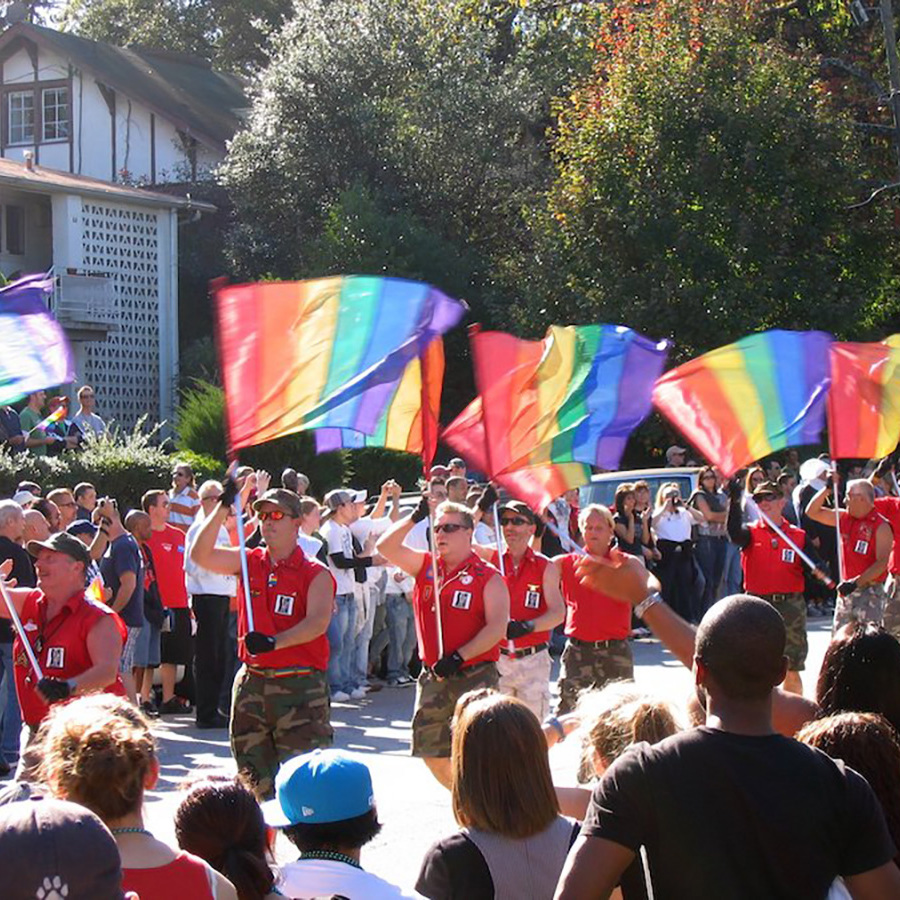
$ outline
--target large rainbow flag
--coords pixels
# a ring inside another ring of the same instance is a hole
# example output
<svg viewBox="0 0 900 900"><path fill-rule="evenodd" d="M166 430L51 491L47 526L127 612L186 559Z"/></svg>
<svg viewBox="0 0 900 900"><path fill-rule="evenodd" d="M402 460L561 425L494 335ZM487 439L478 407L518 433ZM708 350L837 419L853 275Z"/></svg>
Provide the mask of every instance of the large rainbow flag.
<svg viewBox="0 0 900 900"><path fill-rule="evenodd" d="M230 451L300 431L327 428L348 429L372 436L397 393L409 363L421 356L432 340L459 323L467 307L427 284L392 278L349 276L298 282L274 282L222 287L215 291L220 355L222 361Z"/></svg>
<svg viewBox="0 0 900 900"><path fill-rule="evenodd" d="M75 377L74 363L69 345L62 328L49 312L48 299L53 290L53 278L47 275L28 275L0 289L0 405L6 405L32 392L73 381Z"/></svg>
<svg viewBox="0 0 900 900"><path fill-rule="evenodd" d="M884 457L892 452L900 440L900 335L893 335L878 343L832 343L830 353L831 389L828 400L828 416L830 451L833 459Z"/></svg>
<svg viewBox="0 0 900 900"><path fill-rule="evenodd" d="M824 426L826 397L830 383L828 357L831 336L823 332L799 332L774 330L748 336L703 355L664 374L653 389L654 404L691 443L727 477L753 461L790 446L817 443Z"/></svg>

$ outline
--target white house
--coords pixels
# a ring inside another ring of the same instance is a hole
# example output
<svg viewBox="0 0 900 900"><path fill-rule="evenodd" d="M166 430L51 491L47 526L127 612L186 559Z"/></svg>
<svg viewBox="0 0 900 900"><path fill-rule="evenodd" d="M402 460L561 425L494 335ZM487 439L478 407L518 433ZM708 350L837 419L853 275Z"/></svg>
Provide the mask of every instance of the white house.
<svg viewBox="0 0 900 900"><path fill-rule="evenodd" d="M0 157L22 161L28 150L40 166L115 182L150 184L193 181L203 177L224 158L227 141L234 135L249 105L240 78L213 70L208 62L185 54L140 48L122 48L23 22L11 26L0 37Z"/></svg>

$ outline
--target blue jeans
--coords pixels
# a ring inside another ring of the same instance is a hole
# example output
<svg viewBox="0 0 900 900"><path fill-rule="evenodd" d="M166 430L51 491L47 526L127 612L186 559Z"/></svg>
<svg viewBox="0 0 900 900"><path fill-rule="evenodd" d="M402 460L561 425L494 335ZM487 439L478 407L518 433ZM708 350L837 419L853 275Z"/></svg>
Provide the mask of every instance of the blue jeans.
<svg viewBox="0 0 900 900"><path fill-rule="evenodd" d="M416 643L416 635L412 605L404 594L388 594L386 598L387 627L390 638L388 649L388 679L410 675L408 666Z"/></svg>
<svg viewBox="0 0 900 900"><path fill-rule="evenodd" d="M224 639L225 669L218 705L220 711L230 713L231 701L234 679L241 664L237 655L237 611L229 611L228 625Z"/></svg>
<svg viewBox="0 0 900 900"><path fill-rule="evenodd" d="M724 537L713 537L705 535L699 535L695 547L696 557L706 581L702 602L701 615L718 599L719 586L722 581L726 562L728 539Z"/></svg>
<svg viewBox="0 0 900 900"><path fill-rule="evenodd" d="M15 763L18 756L21 727L21 714L16 691L12 659L12 643L0 643L0 685L5 703L2 710L2 728L0 740L0 755L8 762Z"/></svg>
<svg viewBox="0 0 900 900"><path fill-rule="evenodd" d="M332 616L327 632L330 651L328 667L328 679L332 694L341 691L349 694L356 686L353 681L352 668L354 642L353 638L356 627L356 602L353 593L335 595L335 611Z"/></svg>
<svg viewBox="0 0 900 900"><path fill-rule="evenodd" d="M355 688L367 683L369 656L369 648L374 628L376 595L369 585L363 585L364 606L364 621L361 629L355 638L352 659L352 678Z"/></svg>
<svg viewBox="0 0 900 900"><path fill-rule="evenodd" d="M726 549L725 566L723 580L723 596L728 596L742 592L743 578L741 566L741 556L740 549L729 540Z"/></svg>

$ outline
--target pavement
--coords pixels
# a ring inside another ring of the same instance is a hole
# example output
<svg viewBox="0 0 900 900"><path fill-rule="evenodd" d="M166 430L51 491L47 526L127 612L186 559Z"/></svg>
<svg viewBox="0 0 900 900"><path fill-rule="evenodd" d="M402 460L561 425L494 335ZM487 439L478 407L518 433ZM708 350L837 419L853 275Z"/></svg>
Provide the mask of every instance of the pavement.
<svg viewBox="0 0 900 900"><path fill-rule="evenodd" d="M403 887L413 886L426 851L437 840L457 830L450 807L450 795L433 778L420 760L409 757L409 729L415 697L414 687L386 688L363 701L333 704L332 713L336 746L359 753L370 767L380 819L384 828L363 851L362 866ZM185 782L210 773L231 774L235 771L225 731L198 731L191 716L166 717L154 725L160 748L161 776L158 787L146 796L146 825L159 838L174 843L173 815L180 798L180 788ZM654 639L634 640L635 680L639 687L666 696L681 707L692 690L691 674ZM805 694L813 697L816 677L830 636L831 618L809 619L810 652L804 679ZM578 753L577 743L570 739L550 750L551 766L557 785L574 785ZM295 857L292 846L281 836L276 846L276 859L284 863ZM556 697L555 681L559 665L554 663L552 689Z"/></svg>

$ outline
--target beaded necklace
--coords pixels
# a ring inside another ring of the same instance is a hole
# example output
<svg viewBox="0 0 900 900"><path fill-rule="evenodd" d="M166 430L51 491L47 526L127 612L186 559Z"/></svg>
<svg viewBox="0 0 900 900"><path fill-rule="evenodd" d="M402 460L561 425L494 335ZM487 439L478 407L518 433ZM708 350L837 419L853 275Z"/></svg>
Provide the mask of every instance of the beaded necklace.
<svg viewBox="0 0 900 900"><path fill-rule="evenodd" d="M135 826L131 826L129 827L121 827L111 828L110 832L114 835L126 834L130 833L143 834L150 836L153 834L148 830L144 828Z"/></svg>
<svg viewBox="0 0 900 900"><path fill-rule="evenodd" d="M360 863L351 857L335 851L319 850L308 850L300 853L299 860L308 859L322 859L342 862L357 868L362 869Z"/></svg>

